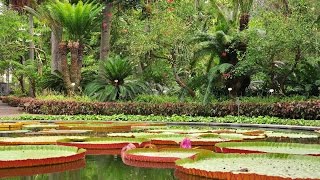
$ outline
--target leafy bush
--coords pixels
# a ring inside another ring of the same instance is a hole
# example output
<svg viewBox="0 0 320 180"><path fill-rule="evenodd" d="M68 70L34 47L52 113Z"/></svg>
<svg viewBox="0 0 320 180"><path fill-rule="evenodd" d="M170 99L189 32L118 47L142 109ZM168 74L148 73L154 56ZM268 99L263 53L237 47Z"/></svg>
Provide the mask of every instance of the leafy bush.
<svg viewBox="0 0 320 180"><path fill-rule="evenodd" d="M49 101L37 100L29 98L3 97L4 100L10 104L19 105L25 105L24 107L27 112L34 114L45 114L68 115L86 114L91 115L97 114L106 115L122 114L131 115L157 115L170 116L174 115L222 117L229 115L238 115L237 105L234 103L220 103L204 105L193 103L159 103L161 104L153 103L117 103L111 102L105 103L87 102L65 101ZM312 101L289 102L269 103L240 103L239 115L251 117L256 116L271 116L296 119L302 118L303 119L320 119L320 100L316 100ZM26 102L28 102L26 106Z"/></svg>
<svg viewBox="0 0 320 180"><path fill-rule="evenodd" d="M133 99L137 95L146 92L147 86L141 81L132 77L133 69L131 64L127 60L122 58L118 56L113 57L115 58L109 58L107 62L102 63L100 68L98 77L91 83L86 86L85 93L90 97L99 101L107 101L124 100Z"/></svg>

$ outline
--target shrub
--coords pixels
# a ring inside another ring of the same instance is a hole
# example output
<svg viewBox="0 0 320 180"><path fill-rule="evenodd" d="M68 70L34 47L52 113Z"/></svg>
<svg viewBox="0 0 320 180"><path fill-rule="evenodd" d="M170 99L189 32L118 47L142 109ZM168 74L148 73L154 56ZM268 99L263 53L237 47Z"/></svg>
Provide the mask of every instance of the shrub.
<svg viewBox="0 0 320 180"><path fill-rule="evenodd" d="M237 105L233 103L220 103L204 105L193 103L123 103L109 102L105 103L97 102L79 102L73 101L43 100L37 100L29 98L4 97L3 100L13 106L24 106L25 110L30 113L35 114L67 115L75 115L82 114L95 115L93 114L106 115L122 114L129 115L159 115L166 116L179 115L213 117L221 117L229 115L238 115ZM239 111L239 115L251 117L264 116L273 116L282 118L301 119L320 119L320 103L319 99L314 101L287 102L271 103L241 103Z"/></svg>

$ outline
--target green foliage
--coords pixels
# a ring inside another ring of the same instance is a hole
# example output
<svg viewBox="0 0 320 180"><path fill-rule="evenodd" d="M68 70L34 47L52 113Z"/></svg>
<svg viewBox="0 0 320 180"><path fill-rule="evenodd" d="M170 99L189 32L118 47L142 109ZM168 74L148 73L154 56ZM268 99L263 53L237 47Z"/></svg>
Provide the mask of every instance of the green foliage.
<svg viewBox="0 0 320 180"><path fill-rule="evenodd" d="M18 117L12 118L11 116L10 120L14 119L17 120L58 120L56 119L67 121L69 120L72 121L82 120L87 121L141 121L166 122L186 122L217 123L237 123L258 124L268 124L291 125L312 126L316 126L314 127L320 126L320 122L317 120L290 119L283 119L275 117L267 117L269 116L263 117L262 116L256 117L235 116L217 117L203 117L199 116L195 117L189 116L181 116L177 115L169 116L161 116L151 115L147 116L137 115L130 115L119 114L113 115L108 116L102 115L76 115L72 116L68 115L58 115L60 116L54 115L23 115ZM9 118L2 118L3 120Z"/></svg>
<svg viewBox="0 0 320 180"><path fill-rule="evenodd" d="M320 117L318 113L320 109L319 105L319 100L314 100L291 102L267 103L248 103L244 102L240 103L239 110L237 105L235 102L223 103L218 103L205 105L194 103L161 103L157 104L153 103L116 103L112 102L106 103L102 103L67 101L49 101L35 100L28 98L2 97L3 102L24 107L27 112L34 114L38 113L43 114L54 114L61 115L65 114L69 115L82 114L102 114L106 115L121 114L144 115L156 115L171 116L176 114L180 115L197 116L205 116L218 117L230 115L240 115L253 117L254 116L272 116L295 119L299 118L308 119L320 119Z"/></svg>
<svg viewBox="0 0 320 180"><path fill-rule="evenodd" d="M84 3L80 1L76 4L72 4L68 2L63 2L56 0L55 2L51 3L49 9L51 16L54 20L58 22L60 26L64 27L67 31L69 35L70 39L77 41L78 40L84 40L86 36L90 33L92 28L96 25L97 16L101 11L103 7L98 4L90 3Z"/></svg>
<svg viewBox="0 0 320 180"><path fill-rule="evenodd" d="M116 56L108 59L108 61L102 63L100 67L99 73L96 80L86 86L85 93L92 98L101 101L107 101L124 100L133 99L137 95L147 91L147 86L141 80L135 79L132 75L133 71L132 66L126 59L122 59L120 56Z"/></svg>

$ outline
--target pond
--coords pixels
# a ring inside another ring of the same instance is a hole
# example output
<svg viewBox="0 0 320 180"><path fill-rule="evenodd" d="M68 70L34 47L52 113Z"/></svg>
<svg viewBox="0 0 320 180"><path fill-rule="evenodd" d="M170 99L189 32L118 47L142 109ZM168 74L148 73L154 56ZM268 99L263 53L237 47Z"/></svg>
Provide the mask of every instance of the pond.
<svg viewBox="0 0 320 180"><path fill-rule="evenodd" d="M181 173L173 168L169 169L167 165L157 166L152 166L153 168L146 168L141 166L151 166L143 162L135 166L127 165L129 162L124 163L120 155L108 155L111 154L119 154L119 148L116 153L112 152L96 155L87 155L85 159L69 163L25 168L20 168L0 169L0 179L9 180L96 180L153 180L174 180L183 179L194 180L207 179L203 177L189 175ZM202 127L182 126L161 126L148 129L138 129L131 131L135 137L141 136L148 138L165 141L171 139L174 141L181 140L181 137L194 135L201 139L192 138L193 144L199 140L203 143L209 141L221 138L222 140L231 139L238 141L241 139L249 141L258 141L263 133L263 141L304 143L309 144L319 144L320 140L318 133L313 132L270 129L262 129L219 127L210 127L206 126ZM33 142L41 142L44 137L46 141L57 140L48 138L48 136L34 136L33 134L27 135L11 135L10 131L2 131L1 135L3 139L0 138L0 142L5 141L15 142L11 137L17 137L17 141L24 141L25 144L31 141L23 138L31 138ZM133 136L129 133L109 133L102 135L111 137L114 142L114 137L121 136ZM159 134L164 133L164 135L158 137L154 134L147 136L145 135L150 133L154 133ZM206 131L213 131L218 134L212 135ZM77 140L73 143L77 144L83 141ZM210 145L210 150L213 150L214 145ZM89 136L95 136L98 134L89 134ZM50 136L52 138L58 138L58 136ZM103 143L108 143L104 139ZM258 138L255 140L251 137ZM97 143L91 139L90 141ZM23 130L21 133L25 133Z"/></svg>

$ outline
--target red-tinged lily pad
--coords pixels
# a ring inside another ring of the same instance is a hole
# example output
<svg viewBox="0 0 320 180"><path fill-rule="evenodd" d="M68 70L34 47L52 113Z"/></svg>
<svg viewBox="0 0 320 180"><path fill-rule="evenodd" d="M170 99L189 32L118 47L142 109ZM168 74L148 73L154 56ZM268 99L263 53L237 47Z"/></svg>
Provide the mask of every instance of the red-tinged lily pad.
<svg viewBox="0 0 320 180"><path fill-rule="evenodd" d="M58 141L57 142L58 145L73 146L80 148L91 149L120 149L126 146L131 143L138 147L148 141L147 139L135 138L130 138L110 137L106 137L104 138L89 138L78 140L80 139L72 139L68 138L66 139L62 139Z"/></svg>
<svg viewBox="0 0 320 180"><path fill-rule="evenodd" d="M45 165L58 164L70 162L79 160L84 159L85 155L85 149L79 149L75 147L70 147L50 145L44 145L40 146L34 145L29 145L27 146L6 146L0 147L0 168L8 168L25 167Z"/></svg>
<svg viewBox="0 0 320 180"><path fill-rule="evenodd" d="M80 139L87 138L86 136L32 136L28 137L24 137L6 138L0 138L0 145L45 145L56 144L57 140L68 138Z"/></svg>
<svg viewBox="0 0 320 180"><path fill-rule="evenodd" d="M221 143L217 143L215 146L215 150L216 152L225 153L275 153L292 154L311 155L316 156L320 156L320 145L316 144L308 144L288 143L266 142L225 142Z"/></svg>
<svg viewBox="0 0 320 180"><path fill-rule="evenodd" d="M149 162L166 163L171 162L171 163L179 159L183 158L192 157L198 153L202 152L203 153L212 153L212 151L199 149L193 149L173 148L154 149L138 148L136 149L129 150L124 152L123 157L124 159L132 161L142 161Z"/></svg>
<svg viewBox="0 0 320 180"><path fill-rule="evenodd" d="M319 169L320 165L320 157L314 157L299 155L277 154L250 154L246 155L236 154L198 154L192 159L188 158L179 160L176 161L176 169L181 172L187 174L216 179L226 179L230 180L235 179L270 179L274 180L303 179L315 180L320 178L320 173Z"/></svg>
<svg viewBox="0 0 320 180"><path fill-rule="evenodd" d="M275 132L267 132L265 133L268 138L281 138L298 139L313 139L311 138L318 139L319 137L320 136L314 133L312 134L300 133L291 133Z"/></svg>
<svg viewBox="0 0 320 180"><path fill-rule="evenodd" d="M174 169L175 167L175 163L173 162L160 162L162 163L157 162L153 162L139 161L134 161L126 159L123 159L123 163L129 166L144 168L149 168L166 169Z"/></svg>
<svg viewBox="0 0 320 180"><path fill-rule="evenodd" d="M10 168L0 169L0 178L7 178L21 176L31 176L41 174L56 173L68 171L76 170L84 168L86 164L84 159L83 159L75 161L61 164L49 165L45 165L33 167L28 167Z"/></svg>

